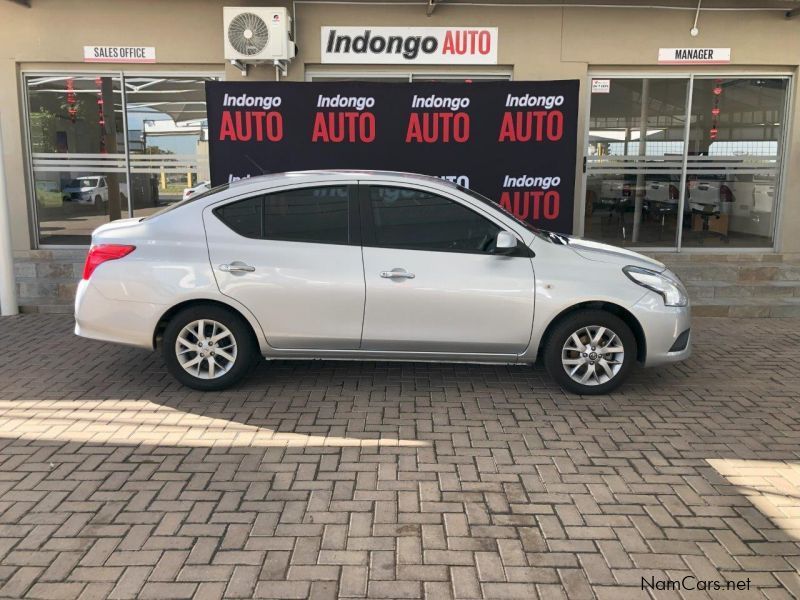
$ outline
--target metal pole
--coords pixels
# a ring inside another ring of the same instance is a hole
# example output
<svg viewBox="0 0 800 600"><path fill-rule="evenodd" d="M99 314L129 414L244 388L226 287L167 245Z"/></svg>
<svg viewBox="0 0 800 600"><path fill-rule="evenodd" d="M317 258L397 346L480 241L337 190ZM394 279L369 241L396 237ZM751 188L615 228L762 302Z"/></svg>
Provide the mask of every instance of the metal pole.
<svg viewBox="0 0 800 600"><path fill-rule="evenodd" d="M639 139L638 155L640 159L637 163L637 173L634 194L634 215L632 241L634 244L638 242L640 233L643 208L643 203L646 192L645 188L646 162L647 127L649 96L649 79L644 78L642 82Z"/></svg>
<svg viewBox="0 0 800 600"><path fill-rule="evenodd" d="M0 125L0 316L10 316L18 314L18 307L13 262L13 254L11 236L11 223L5 175L2 130Z"/></svg>
<svg viewBox="0 0 800 600"><path fill-rule="evenodd" d="M692 105L693 99L694 79L694 75L691 75L688 82L683 143L684 147L682 159L679 194L679 201L676 227L677 229L676 248L677 252L681 252L682 248L683 222L686 201L687 181L687 169L691 130Z"/></svg>
<svg viewBox="0 0 800 600"><path fill-rule="evenodd" d="M132 182L130 160L131 155L129 145L128 114L128 106L126 86L126 79L124 73L120 72L119 76L120 80L122 105L121 105L123 129L124 143L126 183L128 210L128 217L132 219L134 201L131 193L132 187Z"/></svg>

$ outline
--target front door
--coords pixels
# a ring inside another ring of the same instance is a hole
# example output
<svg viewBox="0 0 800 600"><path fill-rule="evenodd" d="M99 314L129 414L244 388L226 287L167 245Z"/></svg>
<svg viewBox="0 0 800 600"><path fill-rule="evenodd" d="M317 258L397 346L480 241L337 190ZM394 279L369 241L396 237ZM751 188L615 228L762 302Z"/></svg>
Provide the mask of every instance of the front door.
<svg viewBox="0 0 800 600"><path fill-rule="evenodd" d="M206 209L204 219L211 263L221 292L245 305L257 318L270 345L279 349L359 349L365 298L364 274L359 239L355 185L318 185L269 192Z"/></svg>
<svg viewBox="0 0 800 600"><path fill-rule="evenodd" d="M468 206L420 187L401 187L388 183L384 185L360 185L364 246L363 251L367 298L364 316L362 350L496 354L516 355L526 349L530 341L534 307L534 272L529 256L504 256L493 253L493 246L501 226Z"/></svg>

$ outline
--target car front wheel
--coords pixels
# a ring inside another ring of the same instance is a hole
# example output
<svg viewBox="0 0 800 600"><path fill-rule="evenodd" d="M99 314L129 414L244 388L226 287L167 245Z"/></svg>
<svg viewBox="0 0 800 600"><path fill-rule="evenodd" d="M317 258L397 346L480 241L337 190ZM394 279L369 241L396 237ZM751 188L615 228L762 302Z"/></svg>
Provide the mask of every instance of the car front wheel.
<svg viewBox="0 0 800 600"><path fill-rule="evenodd" d="M237 314L220 306L208 305L197 305L182 310L169 321L163 334L163 355L169 372L183 384L194 389L208 391L225 389L237 383L247 375L259 356L258 344L248 324Z"/></svg>
<svg viewBox="0 0 800 600"><path fill-rule="evenodd" d="M544 363L549 374L562 388L575 394L588 395L605 394L614 390L625 381L636 359L637 353L636 338L628 325L619 317L601 310L582 310L569 315L559 322L548 337L544 350Z"/></svg>

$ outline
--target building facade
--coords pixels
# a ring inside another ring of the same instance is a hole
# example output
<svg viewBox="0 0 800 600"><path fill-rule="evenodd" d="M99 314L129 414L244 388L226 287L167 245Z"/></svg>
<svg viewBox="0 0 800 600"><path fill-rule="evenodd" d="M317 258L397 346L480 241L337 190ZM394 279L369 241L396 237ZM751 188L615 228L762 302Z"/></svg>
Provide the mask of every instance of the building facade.
<svg viewBox="0 0 800 600"><path fill-rule="evenodd" d="M482 2L324 2L312 0L268 3L288 10L298 51L285 73L269 64L248 67L247 75L224 59L223 6L257 4L214 0L134 1L71 0L0 1L0 115L16 259L74 256L86 249L92 229L110 219L144 216L181 198L185 190L208 180L208 147L204 84L209 79L316 81L355 79L393 81L538 80L575 79L580 81L573 232L595 240L674 255L721 253L772 262L800 254L800 127L797 123L800 99L796 91L800 51L800 3L781 0L706 0L697 14L695 2L663 1L657 6L637 7L635 2L600 3ZM324 55L325 27L396 27L496 27L496 57L491 61L387 64L353 55L332 61ZM41 273L21 268L22 292L39 298L55 292L35 281ZM103 55L102 47L139 49L124 55Z"/></svg>

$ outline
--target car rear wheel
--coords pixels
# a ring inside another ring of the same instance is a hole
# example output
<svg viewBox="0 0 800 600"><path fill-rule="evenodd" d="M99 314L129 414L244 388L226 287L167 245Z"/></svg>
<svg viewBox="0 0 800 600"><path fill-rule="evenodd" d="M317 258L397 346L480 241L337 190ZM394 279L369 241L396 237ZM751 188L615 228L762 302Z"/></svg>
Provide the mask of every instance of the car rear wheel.
<svg viewBox="0 0 800 600"><path fill-rule="evenodd" d="M182 310L169 321L163 335L163 355L169 372L183 384L194 389L207 391L224 389L233 386L247 375L260 356L256 339L248 323L232 311L216 305L196 305Z"/></svg>
<svg viewBox="0 0 800 600"><path fill-rule="evenodd" d="M544 350L544 363L549 374L562 388L573 393L584 395L606 394L614 390L625 381L636 359L637 351L636 338L628 325L619 317L601 310L583 310L569 315L559 322L548 337Z"/></svg>

